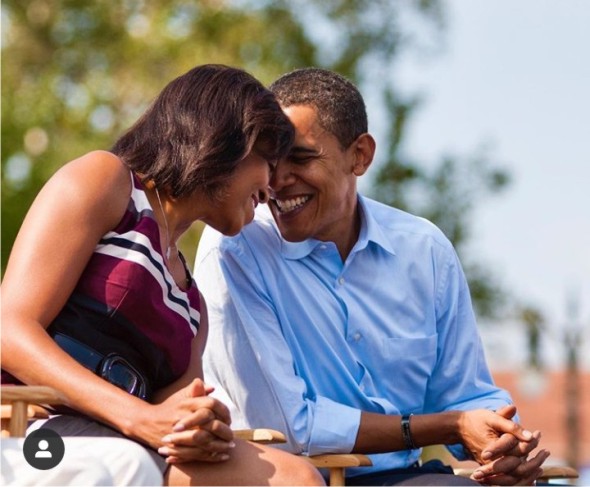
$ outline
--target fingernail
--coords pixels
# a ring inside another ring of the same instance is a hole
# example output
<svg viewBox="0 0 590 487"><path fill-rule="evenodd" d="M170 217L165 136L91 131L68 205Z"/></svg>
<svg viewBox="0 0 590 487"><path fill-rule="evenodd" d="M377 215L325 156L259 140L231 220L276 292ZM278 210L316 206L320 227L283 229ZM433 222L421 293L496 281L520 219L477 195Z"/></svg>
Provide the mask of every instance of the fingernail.
<svg viewBox="0 0 590 487"><path fill-rule="evenodd" d="M472 477L475 479L479 479L484 477L484 475L482 471L477 470L473 472Z"/></svg>
<svg viewBox="0 0 590 487"><path fill-rule="evenodd" d="M185 425L182 423L178 423L174 425L173 430L175 432L180 432L185 430Z"/></svg>
<svg viewBox="0 0 590 487"><path fill-rule="evenodd" d="M222 454L217 456L218 459L224 461L229 460L230 456L227 454Z"/></svg>
<svg viewBox="0 0 590 487"><path fill-rule="evenodd" d="M481 457L483 460L487 460L491 458L492 456L492 452L488 451L486 451L482 453Z"/></svg>
<svg viewBox="0 0 590 487"><path fill-rule="evenodd" d="M163 446L158 449L158 452L160 455L167 456L170 454L170 450L167 447Z"/></svg>
<svg viewBox="0 0 590 487"><path fill-rule="evenodd" d="M165 436L160 440L164 443L171 443L172 441L172 437L167 435L168 436Z"/></svg>
<svg viewBox="0 0 590 487"><path fill-rule="evenodd" d="M235 442L231 441L233 442L230 442L228 446L230 447L228 448L235 448L236 445Z"/></svg>
<svg viewBox="0 0 590 487"><path fill-rule="evenodd" d="M523 436L528 440L532 438L533 437L532 433L528 430L524 430L523 432Z"/></svg>

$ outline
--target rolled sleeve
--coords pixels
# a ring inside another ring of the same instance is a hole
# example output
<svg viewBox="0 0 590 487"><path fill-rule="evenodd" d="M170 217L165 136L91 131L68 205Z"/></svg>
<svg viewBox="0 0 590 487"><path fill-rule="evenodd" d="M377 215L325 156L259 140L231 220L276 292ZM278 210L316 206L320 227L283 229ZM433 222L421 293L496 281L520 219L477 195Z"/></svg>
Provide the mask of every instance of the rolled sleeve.
<svg viewBox="0 0 590 487"><path fill-rule="evenodd" d="M314 422L310 438L308 455L314 455L328 453L350 453L354 447L360 424L361 411L357 409L341 404L321 396L316 399L315 408Z"/></svg>

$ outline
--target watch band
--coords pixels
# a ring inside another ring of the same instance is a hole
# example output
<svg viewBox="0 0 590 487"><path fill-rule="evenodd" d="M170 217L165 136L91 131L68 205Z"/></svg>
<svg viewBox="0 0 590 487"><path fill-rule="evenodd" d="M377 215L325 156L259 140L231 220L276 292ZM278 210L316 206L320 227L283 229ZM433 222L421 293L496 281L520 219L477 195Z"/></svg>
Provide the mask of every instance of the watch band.
<svg viewBox="0 0 590 487"><path fill-rule="evenodd" d="M410 419L413 414L406 414L402 415L401 422L401 427L402 435L405 446L407 450L417 449L417 447L414 443L411 433L410 424Z"/></svg>

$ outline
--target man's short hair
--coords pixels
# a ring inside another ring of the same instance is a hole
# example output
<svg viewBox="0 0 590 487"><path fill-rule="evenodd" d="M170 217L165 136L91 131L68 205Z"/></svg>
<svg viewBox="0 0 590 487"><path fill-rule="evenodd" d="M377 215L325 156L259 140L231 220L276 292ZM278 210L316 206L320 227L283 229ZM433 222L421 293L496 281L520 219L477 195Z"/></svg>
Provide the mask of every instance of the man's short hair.
<svg viewBox="0 0 590 487"><path fill-rule="evenodd" d="M317 111L318 121L321 127L336 136L343 148L347 148L362 134L368 132L368 124L366 110L363 98L356 86L344 77L334 72L319 68L302 68L283 75L270 85L270 89L275 95L283 108L295 105L313 105Z"/></svg>

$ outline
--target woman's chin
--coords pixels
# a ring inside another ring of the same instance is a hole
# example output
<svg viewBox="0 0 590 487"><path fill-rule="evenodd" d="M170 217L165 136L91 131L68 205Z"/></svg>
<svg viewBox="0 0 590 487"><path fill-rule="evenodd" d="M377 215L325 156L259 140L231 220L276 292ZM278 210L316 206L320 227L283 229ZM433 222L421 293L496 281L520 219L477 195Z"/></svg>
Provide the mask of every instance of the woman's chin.
<svg viewBox="0 0 590 487"><path fill-rule="evenodd" d="M220 232L222 233L226 236L234 236L240 233L243 228L247 225L253 221L253 216L252 218L248 218L247 221L227 227L222 231Z"/></svg>

